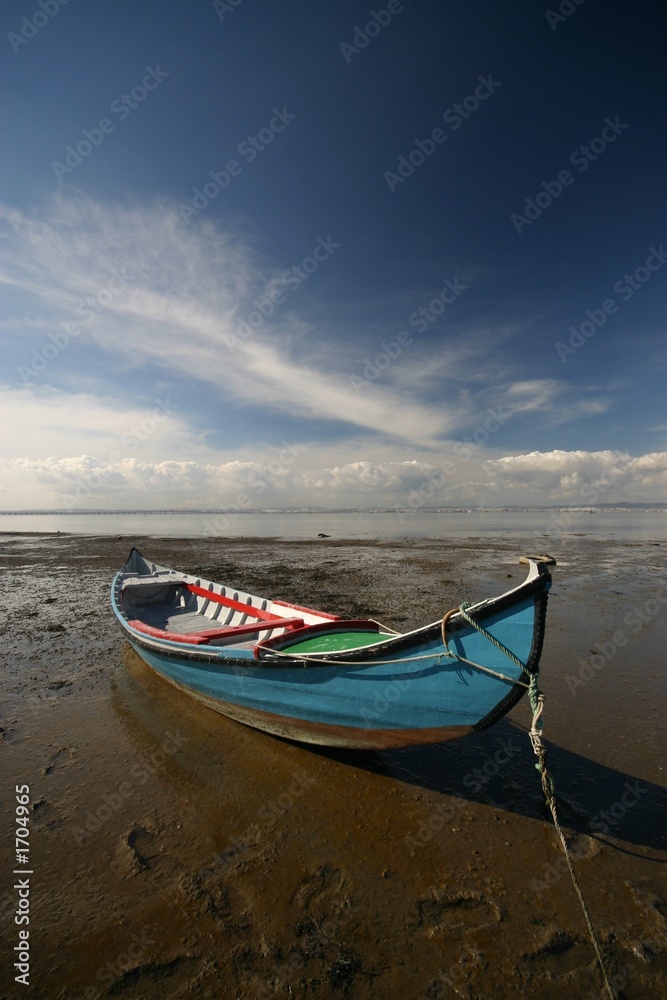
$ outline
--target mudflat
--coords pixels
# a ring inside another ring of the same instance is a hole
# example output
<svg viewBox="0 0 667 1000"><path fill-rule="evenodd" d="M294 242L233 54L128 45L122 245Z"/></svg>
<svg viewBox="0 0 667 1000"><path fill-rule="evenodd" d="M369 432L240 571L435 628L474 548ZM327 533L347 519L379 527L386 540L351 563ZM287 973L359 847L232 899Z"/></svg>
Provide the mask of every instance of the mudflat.
<svg viewBox="0 0 667 1000"><path fill-rule="evenodd" d="M544 801L527 731L531 716L526 698L494 729L438 746L372 753L324 750L283 741L232 722L174 690L146 667L121 637L109 608L109 582L134 545L158 562L258 593L353 617L369 616L403 631L434 620L459 603L500 593L524 577L519 554L547 549L556 557L540 678L547 697L544 734L562 822L583 892L617 992L628 998L667 997L667 837L664 756L667 732L665 543L592 540L583 536L513 540L284 541L277 539L190 539L8 534L0 537L0 566L3 598L0 742L3 835L0 892L0 995L81 1000L106 997L171 998L407 998L604 997L591 940ZM29 875L15 875L16 786L29 786ZM21 929L29 931L29 991L14 978ZM14 920L24 912L15 883L29 881L28 922Z"/></svg>

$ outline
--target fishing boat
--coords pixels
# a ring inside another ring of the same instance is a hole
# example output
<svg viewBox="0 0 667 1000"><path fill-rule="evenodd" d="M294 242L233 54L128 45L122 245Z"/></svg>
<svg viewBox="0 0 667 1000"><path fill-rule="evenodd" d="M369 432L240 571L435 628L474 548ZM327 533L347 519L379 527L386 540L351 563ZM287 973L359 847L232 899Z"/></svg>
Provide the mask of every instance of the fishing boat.
<svg viewBox="0 0 667 1000"><path fill-rule="evenodd" d="M111 604L124 634L138 655L159 675L194 698L231 719L281 737L328 746L375 749L435 743L484 729L498 721L518 702L537 673L543 641L550 576L544 557L521 557L529 566L525 582L496 597L458 606L429 624L402 634L374 620L351 620L275 598L268 599L171 569L144 558L135 547L112 583Z"/></svg>

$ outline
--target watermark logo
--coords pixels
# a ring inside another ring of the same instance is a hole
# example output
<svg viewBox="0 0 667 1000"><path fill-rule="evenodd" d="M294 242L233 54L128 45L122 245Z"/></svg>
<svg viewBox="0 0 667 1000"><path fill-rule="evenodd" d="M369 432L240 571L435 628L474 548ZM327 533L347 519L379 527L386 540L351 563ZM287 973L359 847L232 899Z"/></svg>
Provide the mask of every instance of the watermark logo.
<svg viewBox="0 0 667 1000"><path fill-rule="evenodd" d="M213 6L220 21L223 21L226 14L231 13L240 6L243 0L213 0Z"/></svg>
<svg viewBox="0 0 667 1000"><path fill-rule="evenodd" d="M518 235L535 221L562 195L565 189L573 184L576 178L570 170L566 169L559 172L556 180L541 181L541 190L532 198L526 196L523 213L515 212L511 214L510 219ZM622 123L618 115L613 119L606 117L600 136L591 139L588 145L583 145L572 151L568 162L581 173L585 172L630 125Z"/></svg>
<svg viewBox="0 0 667 1000"><path fill-rule="evenodd" d="M624 630L616 630L608 639L596 642L590 658L586 661L580 659L580 666L576 675L569 674L564 677L570 692L573 696L577 689L587 683L613 659L618 651L628 645L629 637ZM663 588L641 606L635 606L625 614L623 622L633 634L639 633L657 614L663 614L667 605L667 588Z"/></svg>
<svg viewBox="0 0 667 1000"><path fill-rule="evenodd" d="M185 741L185 736L178 731L174 733L167 731L165 739L160 749L152 754L149 760L134 764L130 770L130 775L136 782L123 781L115 790L101 794L101 804L85 813L83 826L73 828L72 834L78 846L98 831L123 804L136 793L139 786L143 786L164 764L169 756L175 755L181 748Z"/></svg>
<svg viewBox="0 0 667 1000"><path fill-rule="evenodd" d="M450 134L440 127L435 127L425 139L416 139L414 147L408 154L399 155L395 171L388 170L384 172L383 176L391 192L395 191L398 185L405 183L436 149L447 141ZM454 104L442 114L443 121L451 126L451 131L457 131L463 124L496 90L502 86L501 82L494 80L492 74L485 76L478 76L478 86L460 103Z"/></svg>
<svg viewBox="0 0 667 1000"><path fill-rule="evenodd" d="M367 387L401 355L405 349L412 346L414 342L412 335L406 331L401 331L395 339L389 342L382 341L380 345L381 350L372 358L365 358L361 376L357 375L350 375L349 380L356 393ZM420 306L409 315L407 324L421 334L443 314L448 306L453 304L457 299L469 286L462 284L457 277L455 280L446 279L439 294L425 305Z"/></svg>
<svg viewBox="0 0 667 1000"><path fill-rule="evenodd" d="M619 303L613 298L609 297L602 302L599 308L585 311L586 318L579 326L569 325L570 335L566 344L560 341L555 343L554 347L562 363L567 361L569 355L577 351L605 325L609 317L618 311ZM631 273L627 273L613 285L613 290L620 298L622 303L629 301L651 278L653 274L661 269L667 259L667 255L662 244L657 248L651 246L644 265L638 267Z"/></svg>
<svg viewBox="0 0 667 1000"><path fill-rule="evenodd" d="M29 858L30 844L30 788L28 784L15 785L15 797L16 801L15 812L15 862L17 866L13 871L14 875L29 876L17 879L13 886L16 893L16 905L14 923L19 929L17 933L18 944L14 946L15 958L14 967L19 971L14 980L24 985L29 985L30 965L30 944L29 940L31 877L33 873L32 864ZM31 864L30 868L22 867Z"/></svg>
<svg viewBox="0 0 667 1000"><path fill-rule="evenodd" d="M14 52L18 53L22 46L26 45L60 12L60 7L66 5L71 0L39 0L38 6L40 9L36 11L29 17L25 16L22 20L20 33L9 33L7 37Z"/></svg>
<svg viewBox="0 0 667 1000"><path fill-rule="evenodd" d="M188 221L200 213L230 185L233 177L240 176L243 170L243 164L234 157L226 163L223 169L216 171L209 171L208 178L201 187L194 187L192 198L179 204L179 212L184 220ZM252 163L298 115L288 111L286 105L281 108L272 108L272 116L268 122L254 134L248 135L237 147L236 154L244 159L247 164Z"/></svg>
<svg viewBox="0 0 667 1000"><path fill-rule="evenodd" d="M428 821L420 823L416 837L406 836L404 842L411 857L415 856L416 850L430 841L434 835L453 819L458 812L466 807L466 798L452 798L438 803ZM520 748L514 744L511 737L506 742L501 744L492 759L487 760L483 766L466 774L462 780L463 785L475 795L479 795L487 784L508 764L511 759L521 752Z"/></svg>
<svg viewBox="0 0 667 1000"><path fill-rule="evenodd" d="M577 8L583 4L586 0L562 0L558 7L557 11L549 9L545 10L545 16L550 26L552 31L555 31L559 24L565 22L570 16L576 12Z"/></svg>
<svg viewBox="0 0 667 1000"><path fill-rule="evenodd" d="M224 333L223 339L227 347L232 351L250 338L286 300L287 296L295 291L319 268L322 263L326 262L341 245L330 236L318 237L311 253L298 264L293 265L283 273L279 283L284 287L274 287L268 294L253 301L253 307L239 324L234 334Z"/></svg>
<svg viewBox="0 0 667 1000"><path fill-rule="evenodd" d="M222 852L214 854L207 866L201 873L203 878L218 874L234 861L236 857L260 838L263 828L270 829L279 817L286 813L305 792L316 784L315 779L305 771L294 772L289 787L274 800L270 800L257 811L258 822L251 822L246 829L237 836L232 837Z"/></svg>
<svg viewBox="0 0 667 1000"><path fill-rule="evenodd" d="M363 27L355 26L352 43L346 42L340 42L339 47L345 61L349 64L354 56L360 54L370 43L376 37L389 25L394 17L405 10L401 0L389 0L385 9L375 10L370 10L370 19Z"/></svg>
<svg viewBox="0 0 667 1000"><path fill-rule="evenodd" d="M114 132L117 124L109 117L103 117L93 129L84 128L81 133L82 138L77 141L75 146L71 144L65 147L64 163L54 159L51 165L58 181L62 182L64 176L72 173L94 150L102 144L106 136ZM111 103L110 110L121 121L127 119L133 110L146 100L148 94L156 89L171 74L160 69L159 64L154 67L146 66L146 73L141 82L133 87L129 93L123 93Z"/></svg>
<svg viewBox="0 0 667 1000"><path fill-rule="evenodd" d="M120 451L114 450L108 455L107 464L87 470L79 475L76 489L63 497L64 506L70 510L90 500L110 478L116 476L117 470L113 467L124 458ZM151 437L163 422L177 410L178 406L168 396L165 400L155 399L156 405L149 414L121 435L120 441L128 451L132 451Z"/></svg>
<svg viewBox="0 0 667 1000"><path fill-rule="evenodd" d="M248 477L247 485L248 489L239 492L232 503L226 507L225 511L206 521L202 533L207 536L217 536L225 532L244 511L252 508L253 500L250 490L257 496L261 496L270 486L270 476L279 476L287 471L296 458L303 452L304 446L298 445L296 441L290 443L285 442L276 459L260 470L256 469L252 471Z"/></svg>
<svg viewBox="0 0 667 1000"><path fill-rule="evenodd" d="M49 334L49 342L40 349L33 348L31 352L31 366L19 365L16 370L25 385L31 378L41 374L56 357L67 348L71 340L81 335L81 326L75 322L66 322L62 328ZM89 296L75 307L75 312L83 321L90 321L109 308L114 299L122 292L133 279L124 267L119 270L112 270L113 277L107 286L99 290L95 296Z"/></svg>

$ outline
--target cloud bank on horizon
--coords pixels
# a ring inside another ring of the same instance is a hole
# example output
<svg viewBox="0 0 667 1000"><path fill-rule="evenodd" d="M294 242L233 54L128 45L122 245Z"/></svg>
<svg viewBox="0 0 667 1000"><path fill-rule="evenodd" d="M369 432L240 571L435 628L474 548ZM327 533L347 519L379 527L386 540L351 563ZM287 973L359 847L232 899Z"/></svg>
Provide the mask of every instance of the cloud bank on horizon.
<svg viewBox="0 0 667 1000"><path fill-rule="evenodd" d="M16 98L2 111L6 134L17 134L0 211L0 423L0 509L312 506L483 505L659 501L667 485L667 427L661 407L664 379L664 246L654 210L660 167L647 133L652 108L633 77L637 63L608 68L595 96L584 89L596 62L566 79L603 14L581 9L569 26L541 24L531 7L501 14L488 2L468 14L402 9L402 35L390 26L357 52L341 48L349 33L349 11L277 11L262 1L222 19L216 10L166 13L159 65L146 15L139 16L131 54L122 45L129 4L107 12L64 9L29 45L17 44L7 70ZM537 97L525 87L535 72L516 31L561 75ZM92 54L74 43L104 29L110 40L90 77ZM12 1L2 11L7 33L20 7ZM621 28L609 44L629 51ZM566 120L567 88L579 102ZM215 71L221 92L213 95L207 81ZM44 94L43 106L29 106L30 93ZM310 45L290 56L295 37ZM650 46L640 72L651 71ZM495 81L482 94L477 79Z"/></svg>

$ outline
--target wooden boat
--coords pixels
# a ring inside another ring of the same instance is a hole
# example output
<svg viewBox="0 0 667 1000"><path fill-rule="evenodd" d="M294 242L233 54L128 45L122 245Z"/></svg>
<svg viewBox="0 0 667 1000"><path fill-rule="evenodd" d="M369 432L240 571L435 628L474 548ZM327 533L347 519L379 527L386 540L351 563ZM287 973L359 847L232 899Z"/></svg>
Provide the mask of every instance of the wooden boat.
<svg viewBox="0 0 667 1000"><path fill-rule="evenodd" d="M429 624L407 633L396 632L373 620L350 620L276 599L266 599L158 565L134 550L112 584L112 606L126 637L140 657L161 676L202 703L235 720L282 737L324 745L373 749L439 742L492 726L518 702L538 667L543 640L550 573L539 557L521 557L530 566L526 581L502 595L460 608Z"/></svg>

